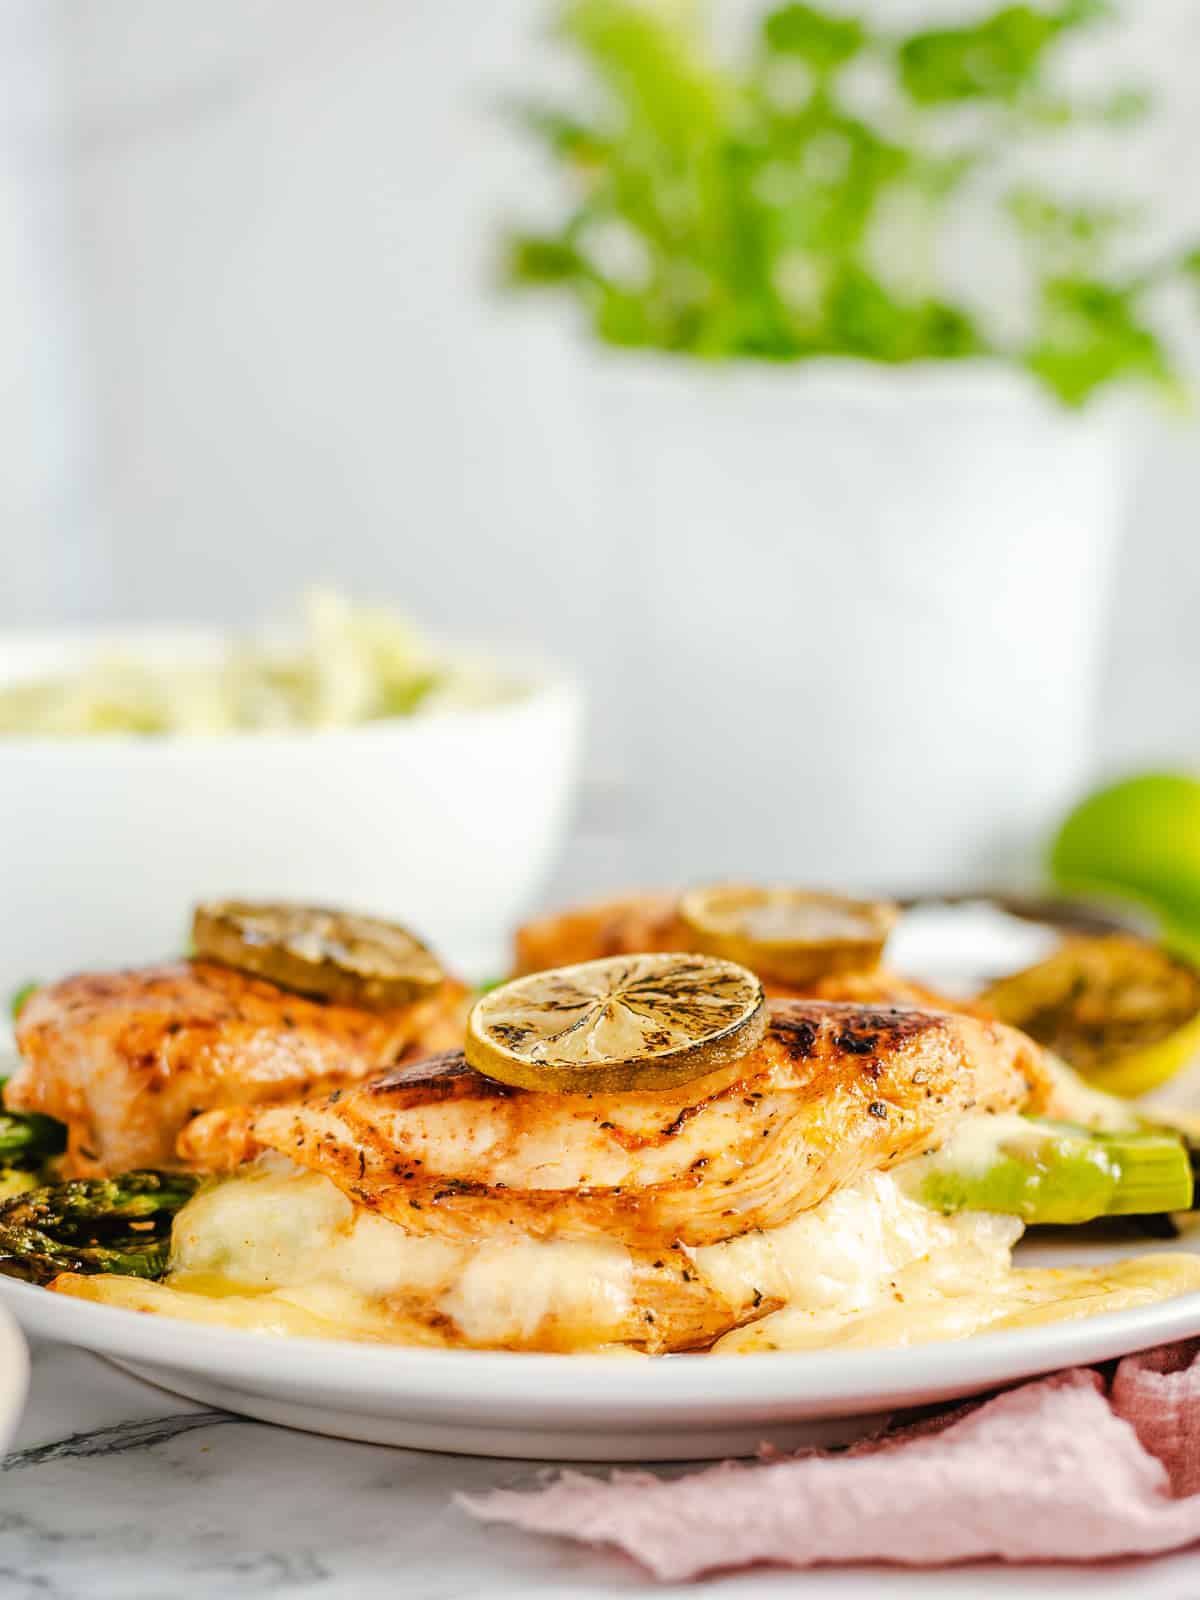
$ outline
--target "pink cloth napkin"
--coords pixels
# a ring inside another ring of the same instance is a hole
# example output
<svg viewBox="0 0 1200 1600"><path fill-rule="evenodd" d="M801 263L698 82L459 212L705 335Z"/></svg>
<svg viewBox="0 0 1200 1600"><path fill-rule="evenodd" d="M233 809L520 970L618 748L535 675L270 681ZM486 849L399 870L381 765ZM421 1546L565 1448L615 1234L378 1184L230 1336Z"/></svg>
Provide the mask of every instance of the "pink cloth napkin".
<svg viewBox="0 0 1200 1600"><path fill-rule="evenodd" d="M1095 1369L1067 1370L842 1452L814 1452L752 1464L729 1462L668 1482L642 1471L620 1471L605 1480L570 1471L532 1493L501 1490L460 1501L473 1515L530 1530L621 1547L664 1581L690 1578L708 1571L769 1562L793 1566L872 1561L926 1567L974 1559L1087 1561L1170 1550L1200 1539L1200 1343L1199 1339L1123 1359L1109 1382Z"/></svg>

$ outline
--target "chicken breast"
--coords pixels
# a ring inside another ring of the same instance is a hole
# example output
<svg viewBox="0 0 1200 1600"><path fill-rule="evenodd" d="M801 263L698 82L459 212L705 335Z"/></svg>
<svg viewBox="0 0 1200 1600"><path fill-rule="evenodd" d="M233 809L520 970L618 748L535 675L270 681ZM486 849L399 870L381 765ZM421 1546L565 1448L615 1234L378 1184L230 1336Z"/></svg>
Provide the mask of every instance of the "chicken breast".
<svg viewBox="0 0 1200 1600"><path fill-rule="evenodd" d="M1037 1046L1000 1023L939 1012L793 999L773 1002L769 1031L759 1048L729 1068L678 1090L616 1095L562 1095L513 1089L478 1075L457 1052L398 1068L364 1083L294 1104L211 1113L190 1125L182 1147L191 1159L218 1167L269 1148L330 1179L352 1200L418 1234L471 1240L512 1229L534 1239L602 1240L636 1249L711 1245L752 1230L776 1228L840 1188L941 1144L968 1111L1042 1110L1054 1091Z"/></svg>
<svg viewBox="0 0 1200 1600"><path fill-rule="evenodd" d="M516 930L514 941L515 971L520 975L609 956L688 949L687 932L677 914L678 895L664 892L643 892L581 905L528 922Z"/></svg>
<svg viewBox="0 0 1200 1600"><path fill-rule="evenodd" d="M41 1112L66 1123L70 1134L64 1172L69 1176L102 1176L137 1168L175 1165L177 1136L188 1121L207 1108L277 1101L356 1081L407 1058L448 1047L461 1039L462 987L448 980L430 999L380 1014L312 1000L215 964L184 962L133 971L75 976L36 991L24 1007L15 1030L22 1062L6 1086L5 1101L11 1109Z"/></svg>
<svg viewBox="0 0 1200 1600"><path fill-rule="evenodd" d="M647 892L586 904L528 922L518 929L514 941L515 971L520 975L610 956L660 951L687 951L693 947L692 935L677 914L678 895L662 892ZM817 980L801 989L764 977L764 989L769 997L786 998L801 996L871 1005L909 1005L987 1015L979 1005L956 1001L881 967L867 972L834 974Z"/></svg>

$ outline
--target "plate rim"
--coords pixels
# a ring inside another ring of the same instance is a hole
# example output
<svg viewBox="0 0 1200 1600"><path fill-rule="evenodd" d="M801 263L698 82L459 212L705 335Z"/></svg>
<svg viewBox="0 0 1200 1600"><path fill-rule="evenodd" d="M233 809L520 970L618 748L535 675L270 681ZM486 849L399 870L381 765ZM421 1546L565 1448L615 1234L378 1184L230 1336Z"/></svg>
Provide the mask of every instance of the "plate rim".
<svg viewBox="0 0 1200 1600"><path fill-rule="evenodd" d="M326 1384L346 1400L375 1401L383 1391L396 1401L444 1395L505 1410L535 1401L576 1412L598 1403L667 1416L701 1410L709 1417L738 1405L819 1406L823 1414L837 1414L836 1407L895 1405L899 1396L932 1391L967 1393L1066 1368L1096 1363L1200 1334L1200 1290L1144 1306L1072 1320L910 1345L854 1349L617 1359L605 1355L438 1349L289 1336L222 1328L56 1296L48 1289L0 1277L0 1301L29 1333L167 1370L215 1375L230 1386Z"/></svg>

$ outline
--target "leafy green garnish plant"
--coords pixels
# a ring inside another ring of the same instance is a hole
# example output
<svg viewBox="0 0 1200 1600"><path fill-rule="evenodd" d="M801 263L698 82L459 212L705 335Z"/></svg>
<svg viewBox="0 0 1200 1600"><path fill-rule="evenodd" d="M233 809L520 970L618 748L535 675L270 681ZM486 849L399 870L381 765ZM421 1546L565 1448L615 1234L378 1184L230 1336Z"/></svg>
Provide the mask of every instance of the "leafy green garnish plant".
<svg viewBox="0 0 1200 1600"><path fill-rule="evenodd" d="M738 61L725 59L690 0L561 0L554 30L584 78L568 112L553 102L523 103L519 116L551 153L565 183L565 213L548 229L512 229L506 239L506 276L515 284L566 287L584 304L598 337L610 344L716 357L787 361L832 354L889 363L992 357L1026 368L1067 404L1078 405L1115 380L1136 380L1179 393L1175 366L1155 319L1159 290L1183 277L1200 284L1200 249L1182 249L1136 265L1141 217L1135 209L1073 198L1010 176L1067 129L1097 126L1115 138L1149 111L1147 96L1127 86L1094 96L1056 88L1056 58L1073 36L1111 14L1103 0L1008 5L966 25L892 33L858 16L792 3L767 12ZM990 325L986 312L949 288L944 268L949 230L982 200L1019 250L1030 287L1028 324L1015 334Z"/></svg>

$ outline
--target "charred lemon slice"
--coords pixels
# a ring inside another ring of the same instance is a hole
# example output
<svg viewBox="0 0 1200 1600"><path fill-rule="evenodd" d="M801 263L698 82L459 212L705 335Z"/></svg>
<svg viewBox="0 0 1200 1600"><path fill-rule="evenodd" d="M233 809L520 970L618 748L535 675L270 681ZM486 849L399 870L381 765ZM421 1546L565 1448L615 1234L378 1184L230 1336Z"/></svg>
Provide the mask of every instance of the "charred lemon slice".
<svg viewBox="0 0 1200 1600"><path fill-rule="evenodd" d="M537 973L502 985L477 1001L468 1018L465 1051L468 1062L487 1077L523 1088L561 1093L638 1091L669 1088L698 1079L744 1056L762 1040L769 1019L762 986L754 974L730 962L697 955L668 953L610 957Z"/></svg>
<svg viewBox="0 0 1200 1600"><path fill-rule="evenodd" d="M871 969L877 966L898 911L889 903L852 900L840 896L783 887L718 885L692 889L681 898L678 912L696 948L746 966L768 978L784 983L802 984L830 974Z"/></svg>
<svg viewBox="0 0 1200 1600"><path fill-rule="evenodd" d="M1045 961L996 982L978 998L994 1012L1061 1056L1096 1087L1123 1096L1141 1095L1172 1077L1200 1050L1200 972L1151 943L1129 937L1115 936L1069 939Z"/></svg>
<svg viewBox="0 0 1200 1600"><path fill-rule="evenodd" d="M239 970L308 996L378 1011L408 1004L434 991L445 976L435 957L405 928L379 919L290 904L258 904L230 901L197 906L192 922L195 957Z"/></svg>

